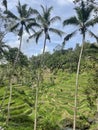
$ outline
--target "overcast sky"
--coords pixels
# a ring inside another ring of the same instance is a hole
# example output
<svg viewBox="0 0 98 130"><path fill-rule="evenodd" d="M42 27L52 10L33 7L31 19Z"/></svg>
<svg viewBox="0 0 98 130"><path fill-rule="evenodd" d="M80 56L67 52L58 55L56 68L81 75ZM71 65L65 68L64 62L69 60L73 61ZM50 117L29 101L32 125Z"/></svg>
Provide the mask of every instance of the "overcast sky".
<svg viewBox="0 0 98 130"><path fill-rule="evenodd" d="M21 0L19 1L23 4L25 3L27 4L33 8L34 8L40 11L41 8L40 7L41 3L43 5L53 6L54 8L52 14L54 16L58 15L59 16L62 18L62 21L67 18L71 17L71 16L75 15L74 8L73 0ZM30 40L28 44L26 41L28 37L28 34L24 33L22 47L22 52L25 52L23 53L29 56L36 55L42 52L43 44L43 37L40 39L38 44L36 45L35 41L34 40ZM53 34L51 34L51 43L47 42L46 51L48 51L52 52L53 50L57 45L62 43L63 39L64 38L59 38L59 37ZM19 45L19 41L17 37L12 33L11 33L7 35L5 39L7 43L8 44L13 47L18 47ZM76 42L77 43L81 43L81 36L78 34L77 36L73 38L66 44L65 48L74 47L75 47ZM54 27L62 30L67 33L71 32L73 32L71 31L75 29L75 27L69 27L71 26L65 27L63 29L62 24L62 22L59 22L55 24ZM14 12L12 13L16 13L16 6L18 2L18 0L8 0L8 9L12 11ZM94 42L94 39L89 39L88 35L87 37L87 40L91 40L89 41ZM96 31L96 29L93 30Z"/></svg>

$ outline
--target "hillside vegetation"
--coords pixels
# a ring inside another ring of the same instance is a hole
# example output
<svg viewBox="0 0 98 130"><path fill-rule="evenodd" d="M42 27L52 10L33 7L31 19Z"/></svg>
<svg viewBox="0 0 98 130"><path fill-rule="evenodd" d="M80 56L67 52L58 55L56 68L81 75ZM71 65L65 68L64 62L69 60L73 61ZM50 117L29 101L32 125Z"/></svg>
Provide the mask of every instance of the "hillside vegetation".
<svg viewBox="0 0 98 130"><path fill-rule="evenodd" d="M55 57L59 56L60 61L61 60L69 55L69 59L73 60L73 64L72 61L70 66L67 66L69 60L65 63L60 62L60 66L58 66L57 62L48 58L47 57L47 52L45 58L47 58L46 62L52 64L49 66L46 64L44 69L40 69L38 65L36 69L33 68L37 66L32 65L32 62L36 64L34 61L34 57L29 60L30 64L27 69L27 67L17 67L17 70L15 71L13 84L12 97L10 111L11 111L10 116L10 122L9 126L6 128L5 122L6 122L9 94L10 89L9 88L9 76L11 69L12 68L8 69L9 65L5 64L0 66L0 73L2 74L1 78L2 80L0 90L0 105L1 103L0 110L1 108L0 117L0 126L5 127L7 130L30 130L32 129L34 124L35 104L35 95L36 91L37 79L36 79L38 72L40 75L39 88L38 97L37 120L37 129L40 130L55 130L62 130L68 127L71 128L73 123L74 99L74 95L76 75L76 66L71 66L76 62L73 59L75 55L72 57L71 53L76 53L77 49L71 50L73 49L69 49L67 50L63 50L63 54L60 49L56 51L52 54L48 54L52 56L50 57ZM98 54L94 45L92 44L87 43L86 46L87 46L84 53L86 61L81 63L81 69L79 79L78 102L78 111L77 128L81 129L97 130L96 121L97 106L96 101L98 93L97 82L98 82L97 75L97 63L95 59L96 58L97 59ZM92 52L92 50L95 51L96 57L95 56ZM38 55L35 60L39 59ZM5 74L1 73L5 71ZM53 68L54 63L55 67ZM33 69L31 70L32 67Z"/></svg>
<svg viewBox="0 0 98 130"><path fill-rule="evenodd" d="M0 3L0 130L98 130L98 38L97 33L98 19L98 4L96 0L73 0L73 2L65 1L59 1L65 3L62 7L62 11L60 10L52 12L55 6L58 10L61 6L60 4L56 5L58 1L48 1L49 3L40 0L35 2L35 1L24 3L26 1L14 0L14 3L9 0L1 0ZM31 57L27 57L21 50L27 50L25 43L28 42L32 42L33 45L40 44L35 46L30 45L28 55L32 55ZM74 36L80 42L78 43L74 39L72 44L73 47L65 49L68 42ZM73 9L72 16L67 17L70 13L71 9L67 14L66 9L70 9L73 5ZM51 48L53 42L56 46L53 51ZM57 13L61 14L61 17L56 14ZM63 38L58 41L58 37ZM34 47L32 51L31 53L31 47ZM96 42L92 42L92 40L96 40ZM50 52L45 51L49 49ZM77 34L80 34L79 38ZM51 42L52 44L46 44ZM37 7L35 9L32 7ZM65 17L67 19L62 19ZM66 4L68 2L70 4ZM39 7L36 6L40 5Z"/></svg>

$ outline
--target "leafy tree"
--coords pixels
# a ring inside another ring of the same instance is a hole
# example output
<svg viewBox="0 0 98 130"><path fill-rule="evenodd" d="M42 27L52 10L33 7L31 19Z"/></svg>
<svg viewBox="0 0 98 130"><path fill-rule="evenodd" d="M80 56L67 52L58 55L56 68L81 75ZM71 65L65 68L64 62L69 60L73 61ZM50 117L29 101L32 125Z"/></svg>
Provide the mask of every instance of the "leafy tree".
<svg viewBox="0 0 98 130"><path fill-rule="evenodd" d="M9 51L6 51L6 57L7 61L11 63L13 65L14 65L14 61L17 54L18 48L10 48ZM26 56L20 51L19 57L18 60L18 65L22 67L24 66L28 66L28 61L27 56Z"/></svg>
<svg viewBox="0 0 98 130"><path fill-rule="evenodd" d="M95 122L94 124L94 128L92 129L94 129L98 128L98 122L97 124L98 114L98 85L97 87L98 81L98 46L97 46L93 44L92 43L90 47L89 58L87 64L89 64L87 70L88 68L88 73L90 69L90 75L88 79L88 85L85 87L84 92L85 93L89 108L90 108L92 113L93 113Z"/></svg>
<svg viewBox="0 0 98 130"><path fill-rule="evenodd" d="M96 1L94 0L87 0L84 2L88 4L91 3L96 3ZM82 0L75 0L73 1L75 4L80 2L80 4Z"/></svg>
<svg viewBox="0 0 98 130"><path fill-rule="evenodd" d="M80 32L82 36L82 44L80 54L77 68L76 81L75 96L75 102L74 113L74 117L73 130L77 129L76 128L76 124L77 108L77 103L78 87L78 82L79 74L81 59L82 54L84 45L85 43L85 37L87 30L89 33L88 27L93 26L95 23L93 19L89 19L92 17L90 17L93 11L94 7L94 6L86 4L83 0L81 0L81 3L79 7L78 5L75 9L77 16L74 16L68 19L64 20L63 24L64 26L67 25L73 25L78 27L78 30L76 30L69 34L64 38L64 42L65 42L71 38L76 32L76 31L80 31Z"/></svg>

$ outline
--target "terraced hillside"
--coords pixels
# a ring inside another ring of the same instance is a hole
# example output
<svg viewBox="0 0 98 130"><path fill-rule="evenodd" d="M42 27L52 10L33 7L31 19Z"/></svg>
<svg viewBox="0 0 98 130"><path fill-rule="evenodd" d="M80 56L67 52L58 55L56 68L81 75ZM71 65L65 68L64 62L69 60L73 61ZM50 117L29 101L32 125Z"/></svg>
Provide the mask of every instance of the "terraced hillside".
<svg viewBox="0 0 98 130"><path fill-rule="evenodd" d="M75 75L74 73L70 74L66 72L59 71L54 75L49 73L47 77L45 73L44 82L40 84L39 90L38 103L37 124L38 130L53 130L51 129L58 130L63 129L68 126L68 127L72 127L73 119L74 99L75 79ZM10 130L31 130L33 129L34 121L34 117L35 109L34 111L35 97L35 86L30 87L24 86L20 84L16 84L18 85L13 85L13 92L10 110L11 110L10 123L10 124L8 128L5 129ZM80 76L79 82L78 111L78 121L77 123L79 128L84 129L88 128L90 129L92 121L94 120L94 112L96 111L96 107L93 108L93 110L89 107L89 103L88 102L87 97L84 93L85 88L88 86L88 78L90 75L86 73L82 73ZM9 94L9 86L4 86L0 87L0 102L1 106L0 117L0 126L4 127L5 125L7 114L7 110Z"/></svg>

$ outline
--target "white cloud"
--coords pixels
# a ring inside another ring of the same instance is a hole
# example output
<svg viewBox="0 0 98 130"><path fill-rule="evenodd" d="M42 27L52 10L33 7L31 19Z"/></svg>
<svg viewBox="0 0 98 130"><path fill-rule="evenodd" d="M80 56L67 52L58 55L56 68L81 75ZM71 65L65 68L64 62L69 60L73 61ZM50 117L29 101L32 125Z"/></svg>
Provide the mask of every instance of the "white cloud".
<svg viewBox="0 0 98 130"><path fill-rule="evenodd" d="M8 0L8 9L11 10L15 9L17 4L18 4L18 0ZM39 4L39 2L35 0L31 1L31 0L24 1L26 0L20 0L21 4L24 4L25 3L31 6L34 5L34 6Z"/></svg>
<svg viewBox="0 0 98 130"><path fill-rule="evenodd" d="M12 47L19 47L19 41L17 40L15 41L11 40L13 41L9 41L7 44Z"/></svg>
<svg viewBox="0 0 98 130"><path fill-rule="evenodd" d="M73 3L73 0L53 0L56 2L60 5L65 5Z"/></svg>
<svg viewBox="0 0 98 130"><path fill-rule="evenodd" d="M48 46L45 47L45 52L48 52L49 50ZM41 50L41 53L43 53L43 47Z"/></svg>

